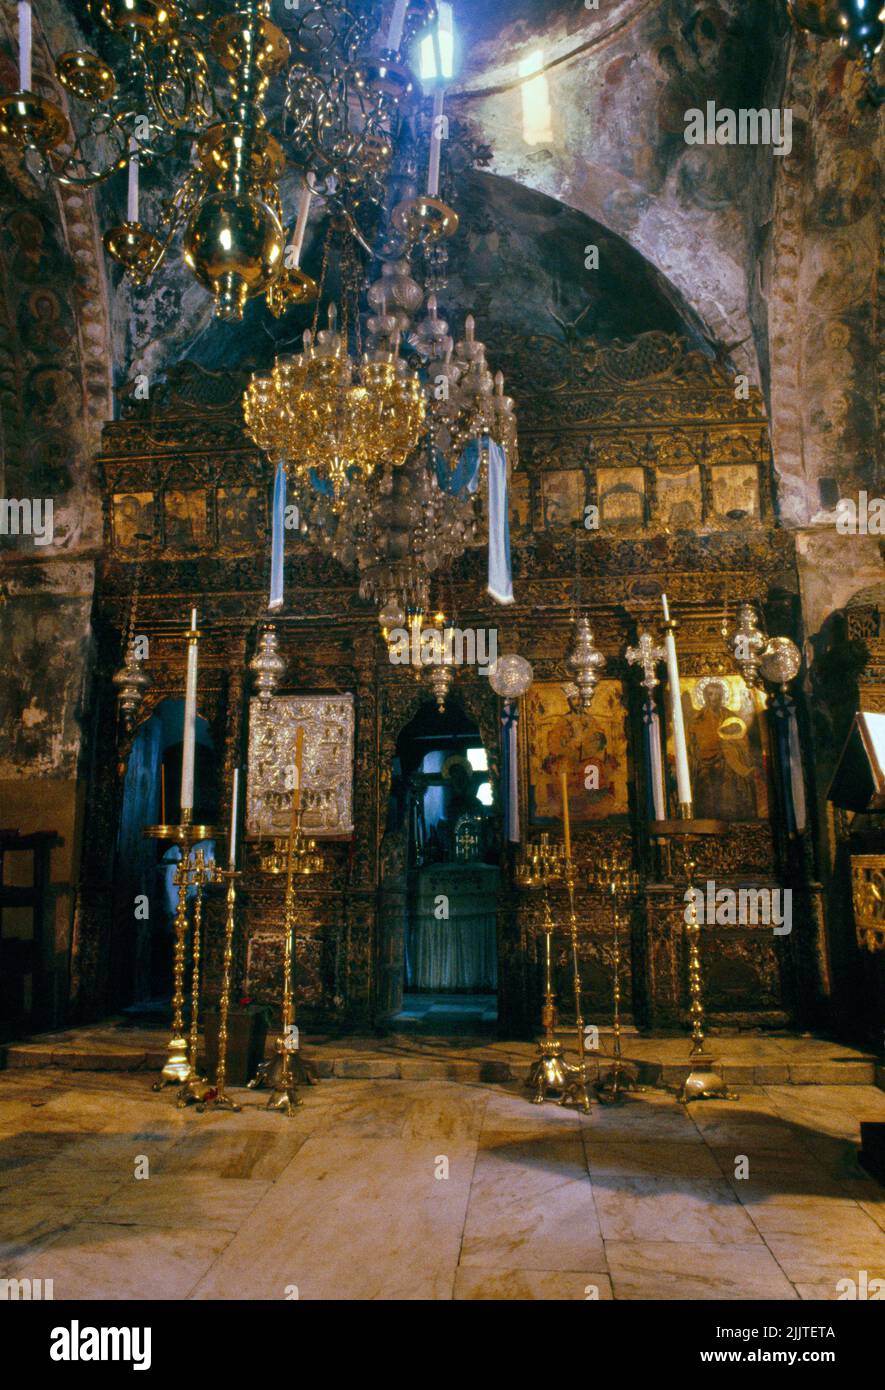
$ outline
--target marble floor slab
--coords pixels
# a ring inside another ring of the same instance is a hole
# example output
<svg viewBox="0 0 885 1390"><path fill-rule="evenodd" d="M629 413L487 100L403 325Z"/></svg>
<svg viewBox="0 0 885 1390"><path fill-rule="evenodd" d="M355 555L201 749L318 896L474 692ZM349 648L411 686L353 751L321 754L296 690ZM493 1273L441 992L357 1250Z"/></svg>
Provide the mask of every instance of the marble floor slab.
<svg viewBox="0 0 885 1390"><path fill-rule="evenodd" d="M479 1079L326 1079L302 1092L303 1103L292 1118L267 1110L261 1093L235 1091L241 1114L176 1108L174 1092L153 1093L146 1075L43 1069L0 1074L0 1278L53 1279L56 1298L413 1301L836 1299L885 1277L885 1190L856 1163L860 1121L885 1115L883 1093L864 1085L739 1087L736 1101L682 1106L668 1092L649 1088L618 1107L594 1104L589 1115L552 1104L533 1105L520 1079L501 1084Z"/></svg>

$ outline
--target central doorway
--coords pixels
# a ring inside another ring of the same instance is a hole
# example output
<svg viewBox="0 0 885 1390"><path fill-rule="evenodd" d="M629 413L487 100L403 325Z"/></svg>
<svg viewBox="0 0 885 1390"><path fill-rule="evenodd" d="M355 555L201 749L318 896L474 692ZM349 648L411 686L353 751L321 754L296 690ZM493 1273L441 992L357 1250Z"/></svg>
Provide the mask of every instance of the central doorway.
<svg viewBox="0 0 885 1390"><path fill-rule="evenodd" d="M432 701L423 704L397 740L393 762L386 839L398 840L398 873L384 880L384 916L392 950L387 953L390 990L386 1023L396 1030L432 1035L484 1036L496 1033L498 974L496 917L499 882L499 834L487 754L477 726L452 699L441 713Z"/></svg>

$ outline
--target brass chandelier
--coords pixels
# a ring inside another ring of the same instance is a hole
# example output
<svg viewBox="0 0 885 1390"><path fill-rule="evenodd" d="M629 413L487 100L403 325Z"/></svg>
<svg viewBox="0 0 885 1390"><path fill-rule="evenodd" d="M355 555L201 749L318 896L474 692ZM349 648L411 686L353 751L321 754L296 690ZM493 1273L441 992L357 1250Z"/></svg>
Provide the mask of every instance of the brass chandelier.
<svg viewBox="0 0 885 1390"><path fill-rule="evenodd" d="M378 233L380 273L367 287L368 314L361 316L361 289L365 282L364 243L343 215L330 225L319 283L322 296L332 245L338 249L342 313L330 305L328 328L318 331L319 302L300 355L278 357L270 373L253 375L242 405L248 434L276 465L283 464L299 510L301 533L359 576L360 595L377 603L382 630L420 619L429 611L431 575L445 568L478 537L488 485L490 449L501 447L511 468L517 460L516 417L501 374L492 372L472 314L465 315L463 334L457 342L439 311L438 293L446 285L441 243L457 230L459 216L439 197L441 84L452 76L441 62L429 81L436 84L429 144L427 194L420 194L414 182L415 148L392 152L399 163L400 201L384 208ZM421 254L426 270L423 288L412 272L412 257ZM406 12L405 0L397 0L391 25Z"/></svg>
<svg viewBox="0 0 885 1390"><path fill-rule="evenodd" d="M179 232L185 261L197 280L212 293L219 317L238 319L248 298L264 295L275 314L315 296L316 286L298 267L307 207L314 194L363 241L393 147L400 109L411 98L412 76L398 55L435 16L433 0L394 0L399 22L379 25L381 7L372 0L302 0L287 34L270 18L270 0L232 0L219 15L211 0L88 0L84 10L95 28L99 52L79 49L62 53L55 62L55 77L75 106L72 120L56 101L32 88L31 0L20 0L19 90L0 100L0 141L15 150L33 174L88 188L129 169L127 219L104 234L105 251L140 285L158 268ZM150 229L139 219L139 179L142 168L168 166L169 183L156 228ZM287 238L279 185L288 162L304 176L299 233ZM288 69L286 92L276 135L265 109L270 82Z"/></svg>
<svg viewBox="0 0 885 1390"><path fill-rule="evenodd" d="M376 351L355 362L347 347L347 317L340 333L337 328L337 310L334 302L328 308L328 328L315 333L306 329L302 354L277 358L270 376L253 375L244 397L244 417L248 434L273 460L282 460L300 498L317 486L328 493L333 511L340 511L351 478L368 479L382 461L401 466L417 442L426 410L420 381L393 352Z"/></svg>

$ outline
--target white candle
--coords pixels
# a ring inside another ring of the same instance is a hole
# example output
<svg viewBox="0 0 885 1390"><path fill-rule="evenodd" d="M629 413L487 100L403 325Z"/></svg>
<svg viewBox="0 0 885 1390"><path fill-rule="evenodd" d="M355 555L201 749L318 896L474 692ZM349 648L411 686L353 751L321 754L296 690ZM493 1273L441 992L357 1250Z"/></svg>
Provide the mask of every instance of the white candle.
<svg viewBox="0 0 885 1390"><path fill-rule="evenodd" d="M229 846L229 867L232 871L236 865L236 850L239 780L240 770L237 766L234 770L233 781Z"/></svg>
<svg viewBox="0 0 885 1390"><path fill-rule="evenodd" d="M441 153L442 135L444 120L444 91L440 88L435 92L434 97L430 151L427 187L427 196L434 197L438 196Z"/></svg>
<svg viewBox="0 0 885 1390"><path fill-rule="evenodd" d="M679 677L678 662L673 630L666 630L664 640L665 646L676 764L677 796L680 807L690 807L692 800L690 777ZM669 608L666 594L662 594L662 604L665 622L669 622Z"/></svg>
<svg viewBox="0 0 885 1390"><path fill-rule="evenodd" d="M32 78L32 12L30 0L19 0L18 7L19 33L19 87L21 91L30 91Z"/></svg>
<svg viewBox="0 0 885 1390"><path fill-rule="evenodd" d="M301 193L293 239L291 245L294 268L300 267L300 262L307 222L313 194L310 185L306 182Z"/></svg>
<svg viewBox="0 0 885 1390"><path fill-rule="evenodd" d="M387 35L385 48L394 53L398 52L400 46L409 0L395 0Z"/></svg>
<svg viewBox="0 0 885 1390"><path fill-rule="evenodd" d="M189 637L188 643L187 669L184 717L181 794L181 812L193 810L194 790L194 769L198 658L198 642ZM197 611L194 607L191 611L191 632L196 633Z"/></svg>
<svg viewBox="0 0 885 1390"><path fill-rule="evenodd" d="M129 152L127 218L128 222L137 222L139 218L139 167L138 144L134 136L129 140Z"/></svg>

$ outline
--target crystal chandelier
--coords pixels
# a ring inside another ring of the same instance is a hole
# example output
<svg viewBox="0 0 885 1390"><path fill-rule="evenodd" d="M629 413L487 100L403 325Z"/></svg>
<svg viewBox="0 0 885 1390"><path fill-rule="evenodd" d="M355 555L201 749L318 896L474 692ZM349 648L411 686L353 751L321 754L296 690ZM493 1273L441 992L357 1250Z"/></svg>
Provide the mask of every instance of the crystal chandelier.
<svg viewBox="0 0 885 1390"><path fill-rule="evenodd" d="M312 296L312 283L299 269L300 248L288 259L279 184L289 160L308 179L300 213L315 193L360 236L359 218L376 209L379 185L397 134L400 103L408 100L413 83L398 54L435 15L429 0L393 0L397 21L378 28L380 7L369 0L319 0L295 8L293 61L288 36L270 19L270 0L235 0L216 18L208 0L87 0L86 13L97 29L99 53L77 49L58 56L54 75L76 107L73 122L58 104L32 89L31 0L20 0L19 90L0 100L0 142L15 150L33 174L87 188L129 169L127 219L104 234L105 249L135 283L143 283L163 260L177 234L183 230L183 256L194 277L213 294L219 317L239 319L247 299L265 294L274 313ZM169 165L159 225L150 230L139 218L139 170ZM281 128L272 134L264 107L270 81L289 68ZM228 101L218 101L226 81Z"/></svg>
<svg viewBox="0 0 885 1390"><path fill-rule="evenodd" d="M360 596L382 606L378 620L388 629L402 626L408 613L425 613L428 609L430 576L445 566L477 536L479 520L475 500L469 494L444 491L420 452L413 452L402 467L385 466L370 478L357 477L350 483L337 514L331 500L316 494L304 505L304 519L308 535L348 570L358 572Z"/></svg>
<svg viewBox="0 0 885 1390"><path fill-rule="evenodd" d="M393 352L376 351L355 362L348 350L346 316L341 333L337 328L337 309L333 303L328 308L328 328L315 334L305 330L303 351L299 356L278 357L270 376L253 375L244 397L244 417L248 434L272 458L284 459L289 477L301 501L315 488L328 493L333 512L343 508L345 492L359 479L367 480L381 463L401 466L418 441L425 415L425 403L420 381Z"/></svg>

